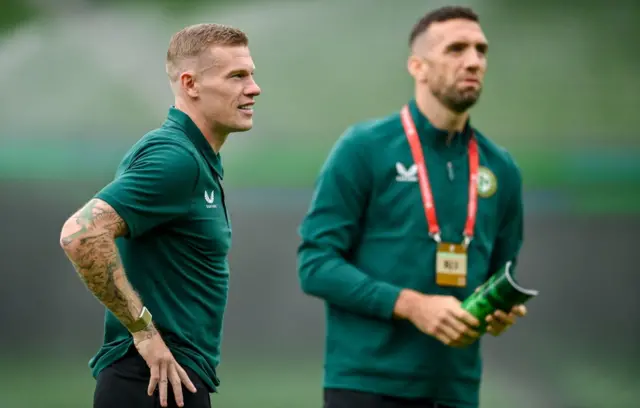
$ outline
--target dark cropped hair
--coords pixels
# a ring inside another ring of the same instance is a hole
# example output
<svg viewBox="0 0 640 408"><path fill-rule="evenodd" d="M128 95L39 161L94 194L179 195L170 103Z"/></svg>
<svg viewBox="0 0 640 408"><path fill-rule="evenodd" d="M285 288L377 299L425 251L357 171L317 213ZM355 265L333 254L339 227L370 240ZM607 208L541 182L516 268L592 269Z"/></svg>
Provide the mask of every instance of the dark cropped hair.
<svg viewBox="0 0 640 408"><path fill-rule="evenodd" d="M455 19L462 19L479 22L479 17L471 8L459 6L446 6L431 11L424 15L413 27L409 39L409 46L413 46L416 38L426 31L432 23L443 22Z"/></svg>

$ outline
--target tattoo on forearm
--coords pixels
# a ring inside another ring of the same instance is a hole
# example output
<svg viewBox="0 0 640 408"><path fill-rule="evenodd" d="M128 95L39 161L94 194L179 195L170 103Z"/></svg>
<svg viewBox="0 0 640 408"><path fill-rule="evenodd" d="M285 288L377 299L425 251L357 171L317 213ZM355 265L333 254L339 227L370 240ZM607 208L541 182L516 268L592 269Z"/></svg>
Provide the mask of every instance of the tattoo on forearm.
<svg viewBox="0 0 640 408"><path fill-rule="evenodd" d="M151 324L143 330L141 332L137 333L139 335L135 338L135 342L137 343L150 339L156 334L158 334L157 330L153 324Z"/></svg>
<svg viewBox="0 0 640 408"><path fill-rule="evenodd" d="M141 301L127 279L115 243L115 238L122 236L126 233L127 229L125 222L120 218L113 208L101 200L94 199L88 203L71 218L75 221L74 231L65 231L72 228L66 228L61 239L61 244L76 270L88 288L123 324L128 325L137 319L142 309Z"/></svg>

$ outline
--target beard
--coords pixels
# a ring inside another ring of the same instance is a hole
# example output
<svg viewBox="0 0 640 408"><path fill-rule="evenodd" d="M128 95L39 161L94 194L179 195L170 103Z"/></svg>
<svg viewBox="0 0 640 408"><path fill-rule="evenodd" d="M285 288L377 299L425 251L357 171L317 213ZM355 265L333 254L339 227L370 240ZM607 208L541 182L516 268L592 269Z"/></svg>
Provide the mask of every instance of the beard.
<svg viewBox="0 0 640 408"><path fill-rule="evenodd" d="M474 105L478 100L480 96L482 88L477 89L457 89L455 85L448 88L440 89L431 89L432 93L441 103L452 111L458 113L464 113Z"/></svg>

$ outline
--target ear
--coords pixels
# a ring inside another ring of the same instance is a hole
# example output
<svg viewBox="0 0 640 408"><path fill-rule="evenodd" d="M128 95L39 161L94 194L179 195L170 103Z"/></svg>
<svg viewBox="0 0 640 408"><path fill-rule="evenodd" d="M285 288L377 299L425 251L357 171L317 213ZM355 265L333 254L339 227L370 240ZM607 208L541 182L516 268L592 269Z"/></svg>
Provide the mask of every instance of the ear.
<svg viewBox="0 0 640 408"><path fill-rule="evenodd" d="M408 71L413 78L417 81L423 81L426 77L428 67L423 58L413 55L408 58L407 65Z"/></svg>
<svg viewBox="0 0 640 408"><path fill-rule="evenodd" d="M189 71L184 71L179 77L180 86L187 95L193 98L199 97L199 91L195 76L193 72Z"/></svg>

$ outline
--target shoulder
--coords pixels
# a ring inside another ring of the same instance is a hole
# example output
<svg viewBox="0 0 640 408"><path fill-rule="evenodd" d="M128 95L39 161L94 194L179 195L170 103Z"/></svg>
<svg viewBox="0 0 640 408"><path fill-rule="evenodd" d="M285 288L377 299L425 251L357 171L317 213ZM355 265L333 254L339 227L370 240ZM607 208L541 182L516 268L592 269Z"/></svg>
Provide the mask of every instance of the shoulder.
<svg viewBox="0 0 640 408"><path fill-rule="evenodd" d="M344 140L345 143L351 143L363 145L368 145L383 142L388 139L396 137L398 132L402 132L402 126L399 112L382 117L374 118L370 118L353 124L347 128L339 140Z"/></svg>
<svg viewBox="0 0 640 408"><path fill-rule="evenodd" d="M178 134L174 131L167 131L164 127L148 132L131 147L124 157L119 167L118 176L127 175L132 177L137 174L143 177L151 176L154 180L160 179L169 183L173 182L177 183L189 181L189 185L199 174L200 164L195 148L186 137Z"/></svg>
<svg viewBox="0 0 640 408"><path fill-rule="evenodd" d="M196 152L195 146L191 142L185 134L178 130L163 127L151 131L146 134L134 145L133 149L139 153L162 153L162 152L173 155L179 155L187 157L195 156Z"/></svg>
<svg viewBox="0 0 640 408"><path fill-rule="evenodd" d="M397 137L398 132L402 132L402 128L399 113L391 115L377 118L370 118L354 123L346 128L336 141L330 153L330 157L342 157L346 156L364 161L371 157L371 153L376 146L388 146L391 140Z"/></svg>
<svg viewBox="0 0 640 408"><path fill-rule="evenodd" d="M506 178L516 185L521 184L522 177L521 170L515 159L507 149L499 145L487 137L476 129L474 129L478 142L481 151L484 156L488 166L490 166L492 171L502 178Z"/></svg>
<svg viewBox="0 0 640 408"><path fill-rule="evenodd" d="M168 131L164 128L160 128L152 131L144 135L131 149L129 154L132 164L142 162L151 164L158 163L159 160L166 166L170 167L190 165L197 165L197 151L191 142L183 135L174 131Z"/></svg>

